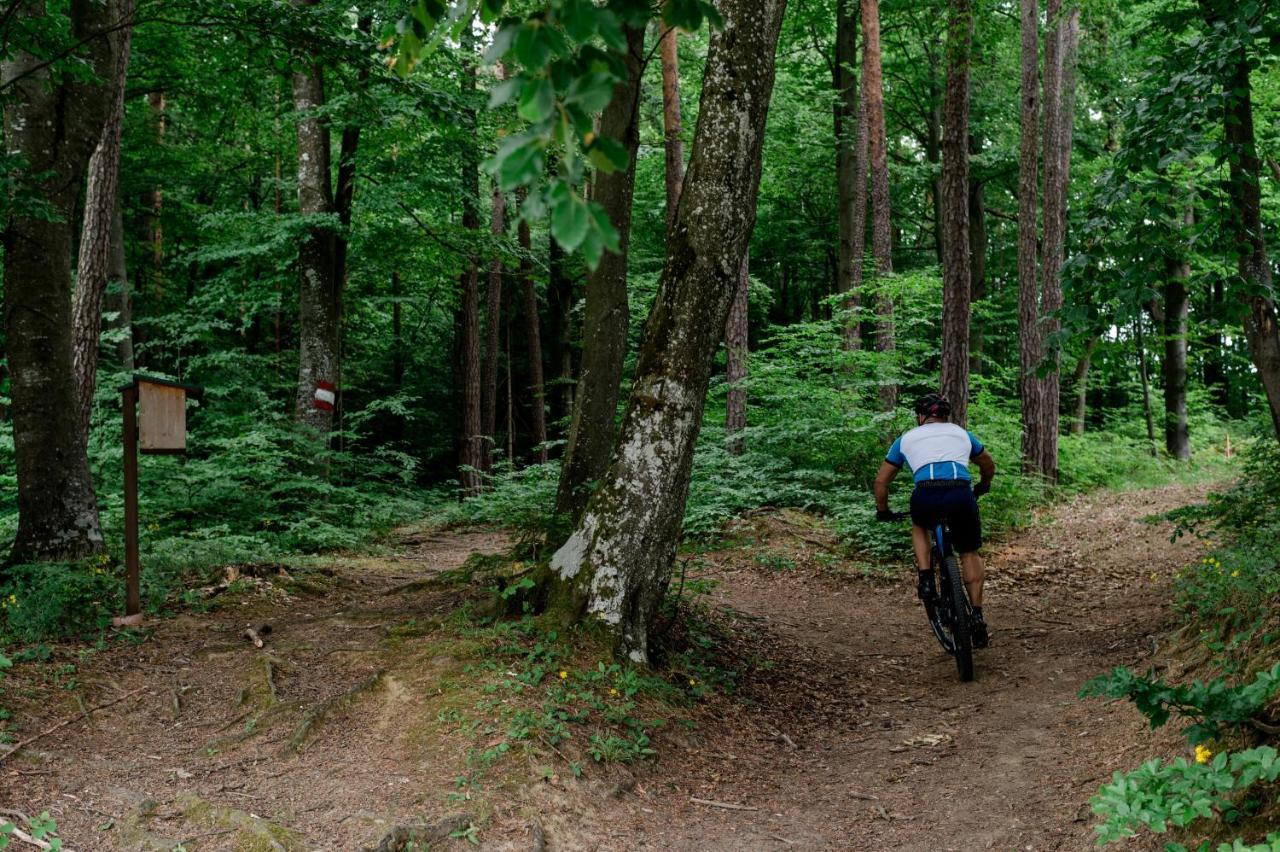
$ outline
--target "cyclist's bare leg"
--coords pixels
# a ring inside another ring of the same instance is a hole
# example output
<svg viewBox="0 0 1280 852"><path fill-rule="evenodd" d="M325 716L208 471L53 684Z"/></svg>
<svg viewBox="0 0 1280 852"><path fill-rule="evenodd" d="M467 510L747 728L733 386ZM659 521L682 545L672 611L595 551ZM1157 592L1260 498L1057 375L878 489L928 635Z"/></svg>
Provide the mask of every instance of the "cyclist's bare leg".
<svg viewBox="0 0 1280 852"><path fill-rule="evenodd" d="M918 570L923 571L928 570L931 566L931 545L929 533L926 529L913 524L912 529L913 548Z"/></svg>
<svg viewBox="0 0 1280 852"><path fill-rule="evenodd" d="M974 551L967 553L961 553L960 559L965 585L968 592L971 604L975 607L981 607L983 603L983 588L985 577L985 563L979 552Z"/></svg>

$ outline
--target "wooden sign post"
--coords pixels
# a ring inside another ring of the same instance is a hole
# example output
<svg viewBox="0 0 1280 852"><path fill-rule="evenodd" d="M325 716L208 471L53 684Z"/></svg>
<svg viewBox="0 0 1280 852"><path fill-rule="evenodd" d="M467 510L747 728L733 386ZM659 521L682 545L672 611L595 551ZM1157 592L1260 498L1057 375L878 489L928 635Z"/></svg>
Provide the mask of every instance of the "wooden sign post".
<svg viewBox="0 0 1280 852"><path fill-rule="evenodd" d="M201 388L154 377L135 375L133 382L121 388L123 400L125 523L126 585L126 618L140 615L140 570L138 524L138 453L149 454L184 454L186 449L186 417L185 406L187 398L199 398L203 393Z"/></svg>

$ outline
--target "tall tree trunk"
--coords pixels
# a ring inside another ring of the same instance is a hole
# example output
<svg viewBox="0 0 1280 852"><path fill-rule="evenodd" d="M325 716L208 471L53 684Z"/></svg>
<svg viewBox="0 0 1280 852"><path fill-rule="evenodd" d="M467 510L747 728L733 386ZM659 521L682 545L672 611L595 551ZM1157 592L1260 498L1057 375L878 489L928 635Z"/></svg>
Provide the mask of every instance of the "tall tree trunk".
<svg viewBox="0 0 1280 852"><path fill-rule="evenodd" d="M639 107L643 73L644 31L639 28L626 28L628 80L619 83L599 122L603 137L621 141L628 155L628 168L599 176L596 183L596 198L620 235L619 253L606 253L597 268L587 276L582 338L583 351L570 431L557 492L557 511L577 520L588 500L591 485L605 473L613 445L620 385L627 349L629 321L627 270L636 160L639 143ZM668 195L669 215L678 205L679 183L675 183L676 201ZM667 92L664 51L664 99ZM681 153L674 162L681 168ZM668 37L674 45L674 31Z"/></svg>
<svg viewBox="0 0 1280 852"><path fill-rule="evenodd" d="M836 290L845 295L843 308L855 312L855 318L846 325L844 331L845 349L858 349L861 330L856 319L865 245L866 199L866 135L862 128L863 115L857 72L858 0L837 0L837 27L833 84L836 94L834 105L834 128L837 148L838 246Z"/></svg>
<svg viewBox="0 0 1280 852"><path fill-rule="evenodd" d="M678 31L674 27L663 32L661 21L658 28L662 35L660 48L661 62L665 163L666 219L666 230L669 234L674 221L679 201L684 174L684 163L683 134L679 88ZM634 172L634 163L630 171Z"/></svg>
<svg viewBox="0 0 1280 852"><path fill-rule="evenodd" d="M317 114L326 104L323 70L316 62L307 58L293 76L293 101L297 114L297 173L299 213L328 220L309 225L303 232L298 257L300 286L299 315L299 365L294 408L295 421L312 431L317 440L327 443L332 427L339 377L341 279L338 275L337 221L331 174L331 147L329 127ZM295 0L297 6L313 6L317 0ZM317 401L329 402L329 407L317 407Z"/></svg>
<svg viewBox="0 0 1280 852"><path fill-rule="evenodd" d="M532 441L535 448L534 455L539 464L548 461L545 390L542 360L542 348L537 295L531 269L527 269L529 273L522 276L523 292L525 303L527 356L529 364L529 374L532 397L531 410ZM522 220L522 227L528 229L528 225ZM527 230L523 238L528 239Z"/></svg>
<svg viewBox="0 0 1280 852"><path fill-rule="evenodd" d="M116 352L122 370L128 374L135 370L132 319L132 298L127 273L123 234L123 221L119 192L112 215L111 237L106 298L108 309L116 315L110 326L120 334Z"/></svg>
<svg viewBox="0 0 1280 852"><path fill-rule="evenodd" d="M862 106L865 116L869 166L871 179L872 249L878 281L876 347L879 352L889 352L895 349L892 295L888 291L884 279L892 274L892 230L891 226L887 144L883 92L879 15L879 0L861 0L861 19L863 34ZM893 410L897 401L897 385L885 382L881 389L881 403L884 410Z"/></svg>
<svg viewBox="0 0 1280 852"><path fill-rule="evenodd" d="M164 239L162 222L163 200L163 189L157 184L141 195L141 215L142 235L151 252L149 273L151 290L158 295L163 292ZM153 140L157 146L163 143L166 129L166 93L161 90L148 93L148 122Z"/></svg>
<svg viewBox="0 0 1280 852"><path fill-rule="evenodd" d="M404 350L402 326L401 277L398 270L393 270L391 277L392 299L392 385L396 392L403 390L405 367Z"/></svg>
<svg viewBox="0 0 1280 852"><path fill-rule="evenodd" d="M784 0L724 0L719 6L725 25L711 34L694 148L658 292L648 322L613 462L571 537L552 557L553 605L572 620L593 615L616 638L621 651L639 663L649 660L649 629L668 584L685 509L693 452L701 422L709 376L754 223L764 128L774 75L776 45L785 5Z"/></svg>
<svg viewBox="0 0 1280 852"><path fill-rule="evenodd" d="M485 439L481 422L481 387L479 309L479 261L474 255L466 259L460 278L460 302L457 324L462 423L459 461L461 490L464 499L478 495L483 488L484 450ZM475 233L480 227L478 205L480 188L478 152L474 145L466 144L462 146L462 162L460 180L462 199L462 228ZM475 104L476 80L473 31L470 25L463 30L462 51L461 95L463 103L463 125L473 138L477 128L477 117Z"/></svg>
<svg viewBox="0 0 1280 852"><path fill-rule="evenodd" d="M1223 312L1225 300L1224 283L1221 275L1215 275L1209 291L1209 316L1212 330L1205 336L1204 347L1206 351L1204 359L1203 381L1214 404L1226 410L1229 404L1229 390L1225 367L1224 343L1222 334Z"/></svg>
<svg viewBox="0 0 1280 852"><path fill-rule="evenodd" d="M1088 377L1091 366L1091 359L1099 339L1097 335L1090 335L1085 342L1083 351L1076 364L1073 379L1073 386L1075 398L1074 413L1071 426L1071 432L1076 435L1083 435L1085 431L1085 421L1087 413L1087 401Z"/></svg>
<svg viewBox="0 0 1280 852"><path fill-rule="evenodd" d="M736 287L726 323L725 339L727 367L726 376L728 387L725 430L730 437L727 447L728 451L735 455L741 454L744 448L742 433L747 424L747 391L743 385L748 373L749 328L748 323L749 293L749 251L743 258L739 279Z"/></svg>
<svg viewBox="0 0 1280 852"><path fill-rule="evenodd" d="M986 255L988 247L988 236L983 181L974 177L971 172L969 194L969 214L971 298L970 337L970 375L981 375L983 371L984 331L981 317L972 316L972 308L985 299L987 293L986 264ZM981 141L975 136L971 136L971 154L980 154L982 150Z"/></svg>
<svg viewBox="0 0 1280 852"><path fill-rule="evenodd" d="M573 282L567 273L565 253L553 237L548 237L547 326L547 355L555 383L554 392L547 394L551 419L559 422L571 417L575 392L572 355L574 292Z"/></svg>
<svg viewBox="0 0 1280 852"><path fill-rule="evenodd" d="M1268 402L1275 432L1280 440L1280 324L1275 303L1271 268L1265 243L1261 211L1261 166L1254 130L1249 57L1242 47L1227 72L1224 123L1229 166L1228 194L1231 200L1231 235L1239 258L1238 267L1244 284L1236 298L1244 307L1244 330L1250 353ZM1200 0L1210 10L1214 0ZM1215 17L1211 10L1209 17L1211 25Z"/></svg>
<svg viewBox="0 0 1280 852"><path fill-rule="evenodd" d="M110 28L116 5L78 0L69 5L71 39L80 44L75 62L59 63L56 70L42 64L42 58L16 46L0 65L0 78L8 88L3 106L5 150L23 160L27 170L20 178L49 205L47 214L22 204L10 210L4 233L4 322L10 380L19 520L8 563L81 558L103 550L103 540L88 462L72 358L71 279L74 213L81 185L111 106L105 81L112 80L115 59L112 40L94 35ZM19 27L48 27L43 3L20 3L11 10Z"/></svg>
<svg viewBox="0 0 1280 852"><path fill-rule="evenodd" d="M1144 320L1140 311L1135 320L1135 340L1138 353L1143 409L1148 440L1153 457L1159 454L1156 448L1154 420L1151 400L1148 364L1145 343L1145 337L1143 328Z"/></svg>
<svg viewBox="0 0 1280 852"><path fill-rule="evenodd" d="M971 189L969 173L969 96L970 60L973 31L973 12L971 0L952 0L947 40L947 71L942 148L941 208L943 255L943 322L941 391L951 402L954 422L966 425L969 397L971 281L971 247L969 214Z"/></svg>
<svg viewBox="0 0 1280 852"><path fill-rule="evenodd" d="M496 443L497 409L497 380L504 270L501 254L495 248L495 253L489 264L486 298L486 334L485 359L483 367L482 420L481 431L485 438L484 455L485 470L492 469L492 453ZM491 195L491 232L497 242L505 232L505 197L495 182Z"/></svg>
<svg viewBox="0 0 1280 852"><path fill-rule="evenodd" d="M1042 455L1037 445L1041 438L1043 396L1036 373L1042 357L1042 334L1039 322L1039 303L1038 202L1037 198L1039 149L1038 130L1040 110L1039 51L1039 17L1037 0L1020 0L1021 35L1020 128L1018 199L1019 365L1019 394L1021 402L1022 435L1021 446L1023 471L1030 473L1039 472L1038 462Z"/></svg>
<svg viewBox="0 0 1280 852"><path fill-rule="evenodd" d="M1163 323L1164 355L1163 364L1165 421L1164 428L1166 450L1172 458L1188 461L1191 456L1187 408L1187 342L1189 307L1187 284L1191 273L1189 260L1170 261L1163 290ZM1194 224L1194 211L1189 207L1185 215L1188 228Z"/></svg>
<svg viewBox="0 0 1280 852"><path fill-rule="evenodd" d="M115 26L121 28L110 37L113 43L114 67L110 82L108 113L97 145L89 162L88 179L72 309L72 355L79 405L79 425L87 439L96 382L104 296L113 267L115 242L113 238L120 204L119 190L120 147L126 80L132 35L133 0L117 0Z"/></svg>

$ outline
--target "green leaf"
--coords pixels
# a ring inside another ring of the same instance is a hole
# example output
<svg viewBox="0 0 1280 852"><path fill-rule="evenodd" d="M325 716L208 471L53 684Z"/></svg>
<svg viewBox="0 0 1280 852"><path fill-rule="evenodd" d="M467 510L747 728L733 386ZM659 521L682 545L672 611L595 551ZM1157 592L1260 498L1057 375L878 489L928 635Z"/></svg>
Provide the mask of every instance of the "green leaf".
<svg viewBox="0 0 1280 852"><path fill-rule="evenodd" d="M484 61L488 64L495 64L510 52L521 29L519 22L510 22L499 28L495 34L492 42L484 53Z"/></svg>
<svg viewBox="0 0 1280 852"><path fill-rule="evenodd" d="M555 90L549 78L541 77L533 80L526 80L522 88L520 102L517 110L520 117L526 121L536 124L546 120L553 114L555 107Z"/></svg>
<svg viewBox="0 0 1280 852"><path fill-rule="evenodd" d="M551 48L544 34L547 29L543 22L537 19L531 19L521 24L514 40L514 50L516 57L525 68L536 71L544 67L551 56Z"/></svg>
<svg viewBox="0 0 1280 852"><path fill-rule="evenodd" d="M594 165L606 174L625 170L631 161L626 147L616 140L606 137L597 137L593 142L589 150L588 155Z"/></svg>
<svg viewBox="0 0 1280 852"><path fill-rule="evenodd" d="M570 190L567 195L556 200L552 208L551 226L552 234L556 240L566 252L573 252L582 244L588 233L591 226L591 217L587 203Z"/></svg>
<svg viewBox="0 0 1280 852"><path fill-rule="evenodd" d="M506 0L481 0L481 20L486 23L490 23L497 19L501 14Z"/></svg>
<svg viewBox="0 0 1280 852"><path fill-rule="evenodd" d="M488 105L489 109L494 109L507 103L523 88L524 82L519 76L502 81L493 87L490 91Z"/></svg>
<svg viewBox="0 0 1280 852"><path fill-rule="evenodd" d="M616 253L620 251L620 235L609 218L607 213L601 205L593 202L590 206L590 212L595 233L599 235L601 241L605 248Z"/></svg>
<svg viewBox="0 0 1280 852"><path fill-rule="evenodd" d="M603 72L594 72L574 80L565 96L566 102L576 104L589 113L596 113L602 110L612 99L615 81L611 74Z"/></svg>

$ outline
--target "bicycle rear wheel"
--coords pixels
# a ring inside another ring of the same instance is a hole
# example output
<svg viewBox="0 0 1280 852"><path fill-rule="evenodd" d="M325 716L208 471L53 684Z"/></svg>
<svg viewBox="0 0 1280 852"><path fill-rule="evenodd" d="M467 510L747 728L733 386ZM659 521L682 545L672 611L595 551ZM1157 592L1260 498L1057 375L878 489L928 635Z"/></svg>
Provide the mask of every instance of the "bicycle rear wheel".
<svg viewBox="0 0 1280 852"><path fill-rule="evenodd" d="M951 610L952 621L951 628L952 649L961 681L968 682L974 680L974 668L970 622L971 609L957 558L953 555L947 555L942 566L944 587L942 594L947 595Z"/></svg>

